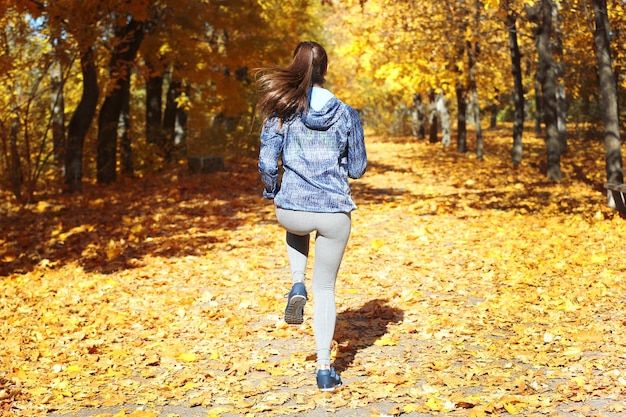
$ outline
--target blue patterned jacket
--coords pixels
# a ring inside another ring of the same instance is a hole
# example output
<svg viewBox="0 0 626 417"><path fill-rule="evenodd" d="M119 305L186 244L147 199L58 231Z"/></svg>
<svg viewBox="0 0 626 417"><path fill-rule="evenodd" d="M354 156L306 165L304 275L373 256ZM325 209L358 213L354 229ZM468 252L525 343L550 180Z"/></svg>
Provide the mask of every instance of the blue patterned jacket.
<svg viewBox="0 0 626 417"><path fill-rule="evenodd" d="M327 90L315 87L311 91L311 104L307 114L295 116L281 126L277 118L269 118L262 129L259 162L259 171L265 186L263 197L273 199L276 206L285 209L312 212L349 212L357 208L351 197L348 178L356 179L364 174L367 162L363 131L359 115L355 110L334 96ZM282 160L283 174L279 181L279 159Z"/></svg>

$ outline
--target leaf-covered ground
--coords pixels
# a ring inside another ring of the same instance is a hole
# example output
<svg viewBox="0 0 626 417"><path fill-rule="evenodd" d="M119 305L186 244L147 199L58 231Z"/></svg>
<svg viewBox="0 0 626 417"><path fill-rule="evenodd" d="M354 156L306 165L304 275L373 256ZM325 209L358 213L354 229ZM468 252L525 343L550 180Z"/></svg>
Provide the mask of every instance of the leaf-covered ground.
<svg viewBox="0 0 626 417"><path fill-rule="evenodd" d="M259 198L261 188L254 160L227 161L226 171L193 176L181 168L177 173L104 187L88 186L80 196L51 196L25 207L2 200L0 249L0 415L13 416L234 416L300 415L305 416L434 415L615 416L626 410L625 220L605 206L603 144L572 140L568 156L563 157L564 180L558 184L547 182L541 174L545 152L542 141L526 136L524 163L514 170L509 161L509 129L487 132L484 160L409 138L368 137L370 165L365 177L353 183L353 193L359 208L353 215L353 232L337 284L338 318L334 347L335 363L345 383L335 394L319 393L314 380L315 357L311 323L312 302L306 305L304 325L291 328L281 319L290 284L282 231L275 221L272 204Z"/></svg>

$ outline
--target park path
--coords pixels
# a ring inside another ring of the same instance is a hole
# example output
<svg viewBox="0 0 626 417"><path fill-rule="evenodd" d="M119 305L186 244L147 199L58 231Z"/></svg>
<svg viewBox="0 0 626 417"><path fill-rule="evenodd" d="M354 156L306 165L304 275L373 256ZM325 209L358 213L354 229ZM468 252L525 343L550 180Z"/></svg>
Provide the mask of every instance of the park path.
<svg viewBox="0 0 626 417"><path fill-rule="evenodd" d="M541 142L529 140L527 160L516 171L509 167L506 141L493 132L483 161L410 138L368 138L369 168L365 177L353 183L353 195L360 208L353 214L353 231L337 285L338 315L334 356L345 386L333 394L320 393L315 388L311 299L303 326L289 327L281 319L289 277L280 228L275 223L271 204L258 198L260 187L253 161L227 166L226 171L197 177L182 174L170 178L171 188L146 187L157 203L130 213L128 203L110 209L125 211L136 241L128 237L117 252L108 247L108 267L99 267L97 254L79 268L74 262L13 277L13 296L22 298L20 326L31 326L31 338L22 337L20 351L7 349L25 397L17 396L12 409L14 415L175 417L296 415L308 417L389 415L414 417L443 415L616 416L626 409L626 323L624 315L624 261L613 255L622 253L625 230L623 220L604 205L593 176L602 155L570 155L579 171L564 169L567 178L559 184L549 184L541 178ZM29 321L27 314L36 304L47 303L45 311ZM159 233L147 226L147 217L161 226Z"/></svg>

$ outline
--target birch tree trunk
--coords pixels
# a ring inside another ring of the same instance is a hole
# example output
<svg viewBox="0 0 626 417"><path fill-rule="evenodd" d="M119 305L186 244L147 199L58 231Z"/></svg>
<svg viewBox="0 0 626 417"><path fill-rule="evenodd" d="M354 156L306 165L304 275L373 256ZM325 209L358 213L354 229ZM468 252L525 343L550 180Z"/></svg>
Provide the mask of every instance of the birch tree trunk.
<svg viewBox="0 0 626 417"><path fill-rule="evenodd" d="M450 115L448 102L443 91L441 91L437 97L437 111L440 116L441 120L442 140L442 146L446 147L450 146L451 142L451 119Z"/></svg>
<svg viewBox="0 0 626 417"><path fill-rule="evenodd" d="M425 126L424 113L424 106L421 94L415 93L413 96L413 105L411 114L412 116L412 130L413 136L419 139L424 139L425 135L425 131L424 124Z"/></svg>

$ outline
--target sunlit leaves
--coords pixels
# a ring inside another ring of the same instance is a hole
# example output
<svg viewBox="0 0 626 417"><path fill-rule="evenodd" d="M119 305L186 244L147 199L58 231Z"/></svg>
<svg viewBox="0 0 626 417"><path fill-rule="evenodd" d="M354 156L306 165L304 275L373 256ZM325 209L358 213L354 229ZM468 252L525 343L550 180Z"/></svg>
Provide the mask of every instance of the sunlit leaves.
<svg viewBox="0 0 626 417"><path fill-rule="evenodd" d="M481 50L476 69L478 87L484 100L491 103L497 91L508 91L507 83L510 78L509 65L501 66L509 56L503 24L495 14L496 10L484 9L476 2L461 2L455 1L440 3L425 2L383 1L374 0L343 7L337 5L330 17L330 27L336 34L341 70L337 78L340 93L359 106L369 106L378 118L392 118L398 107L411 105L414 93L427 94L430 89L442 89L450 99L454 94L455 84L468 85L469 74L466 52L468 42L479 45ZM351 29L346 33L346 26Z"/></svg>
<svg viewBox="0 0 626 417"><path fill-rule="evenodd" d="M205 416L246 411L259 415L302 414L315 410L344 410L355 415L400 415L404 413L457 413L470 416L548 414L556 408L587 414L589 399L608 399L626 389L623 356L626 325L615 313L623 298L625 261L613 255L622 249L625 221L604 205L604 197L564 165L566 177L560 184L543 184L535 173L541 140L528 141L531 159L513 172L508 165L508 138L490 130L485 161L409 140L367 137L370 168L363 179L353 182L353 194L359 208L353 215L353 232L337 283L338 318L333 355L347 385L333 395L318 393L313 376L315 365L311 317L314 299L307 306L302 327L287 326L281 318L290 281L282 230L276 223L271 203L261 200L255 161L233 160L229 173L150 177L121 189L91 189L78 210L68 211L70 200L63 196L21 208L6 203L1 225L8 235L0 237L0 265L4 277L0 282L0 405L15 415L42 415L47 410L69 411L90 407L114 406L121 415L150 413L166 405L194 406ZM602 149L573 148L567 158L593 177L602 178ZM620 410L620 403L608 402L604 410Z"/></svg>

